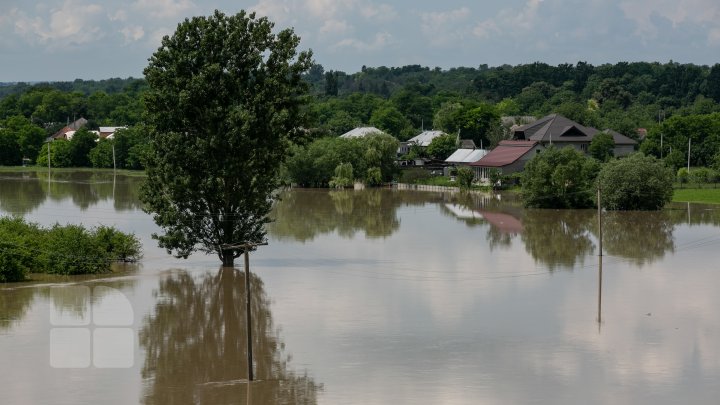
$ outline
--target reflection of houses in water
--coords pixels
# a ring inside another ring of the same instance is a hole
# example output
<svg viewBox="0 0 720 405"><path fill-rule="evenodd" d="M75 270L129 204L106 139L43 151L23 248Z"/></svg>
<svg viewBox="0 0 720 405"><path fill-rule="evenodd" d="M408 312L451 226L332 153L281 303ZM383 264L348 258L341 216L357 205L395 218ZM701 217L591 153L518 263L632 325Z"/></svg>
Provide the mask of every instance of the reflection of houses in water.
<svg viewBox="0 0 720 405"><path fill-rule="evenodd" d="M523 232L523 226L521 220L508 213L497 211L492 211L485 209L472 209L460 204L450 203L445 203L444 206L452 215L459 219L466 220L483 220L502 233L512 235L516 235Z"/></svg>
<svg viewBox="0 0 720 405"><path fill-rule="evenodd" d="M507 213L482 210L479 211L486 221L503 233L515 235L519 234L523 232L523 226L521 221L517 218Z"/></svg>

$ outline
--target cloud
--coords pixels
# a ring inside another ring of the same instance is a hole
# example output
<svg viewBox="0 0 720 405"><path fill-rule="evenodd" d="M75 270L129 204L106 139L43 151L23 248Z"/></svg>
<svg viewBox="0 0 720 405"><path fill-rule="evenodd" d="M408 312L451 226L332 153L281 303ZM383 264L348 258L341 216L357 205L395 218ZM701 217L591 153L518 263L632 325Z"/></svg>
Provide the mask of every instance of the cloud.
<svg viewBox="0 0 720 405"><path fill-rule="evenodd" d="M477 24L472 31L475 36L485 39L495 35L507 34L518 35L526 33L534 29L537 25L539 11L543 0L528 0L520 10L512 9L502 9L494 18L484 20Z"/></svg>
<svg viewBox="0 0 720 405"><path fill-rule="evenodd" d="M155 18L176 19L197 8L193 2L189 0L136 0L132 6L134 9L147 14Z"/></svg>
<svg viewBox="0 0 720 405"><path fill-rule="evenodd" d="M709 29L708 42L712 43L716 40L714 32L720 28L720 4L715 0L625 0L620 3L619 7L626 18L634 22L636 26L635 34L645 39L655 39L659 33L658 28L653 20L659 18L669 21L674 29L679 29L683 24L696 25Z"/></svg>
<svg viewBox="0 0 720 405"><path fill-rule="evenodd" d="M332 47L333 49L346 48L351 48L360 51L368 52L369 51L375 51L386 47L392 40L392 35L386 32L382 32L376 34L373 40L369 42L360 40L355 38L347 38L342 40L333 46Z"/></svg>
<svg viewBox="0 0 720 405"><path fill-rule="evenodd" d="M143 27L139 26L128 26L123 28L119 32L123 35L126 44L132 42L137 41L141 39L145 36L145 32Z"/></svg>
<svg viewBox="0 0 720 405"><path fill-rule="evenodd" d="M15 22L15 33L25 38L28 42L49 45L56 47L70 47L95 41L103 38L103 33L98 22L98 16L102 14L102 6L95 4L84 4L76 0L66 0L60 8L51 9L48 21L40 17L30 17L22 11L16 9L10 10L10 15Z"/></svg>
<svg viewBox="0 0 720 405"><path fill-rule="evenodd" d="M319 30L321 34L343 34L347 32L351 27L345 20L337 20L331 19L325 21Z"/></svg>
<svg viewBox="0 0 720 405"><path fill-rule="evenodd" d="M464 33L465 29L461 22L467 19L471 13L468 7L463 7L458 9L441 12L431 12L419 13L422 21L421 26L422 31L429 40L431 45L444 45L456 41L462 40L465 35Z"/></svg>
<svg viewBox="0 0 720 405"><path fill-rule="evenodd" d="M373 3L367 3L359 6L359 11L362 16L368 19L380 22L388 22L393 20L397 17L397 13L395 9L390 5L386 4L381 4L377 5Z"/></svg>

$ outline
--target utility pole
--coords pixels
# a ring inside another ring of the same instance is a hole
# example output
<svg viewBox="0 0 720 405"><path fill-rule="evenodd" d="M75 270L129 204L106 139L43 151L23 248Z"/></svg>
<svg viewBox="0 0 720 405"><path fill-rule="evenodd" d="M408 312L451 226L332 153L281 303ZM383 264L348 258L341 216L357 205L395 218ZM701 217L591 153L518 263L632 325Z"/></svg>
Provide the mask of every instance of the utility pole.
<svg viewBox="0 0 720 405"><path fill-rule="evenodd" d="M268 245L268 242L261 242L257 243L245 242L246 243L234 244L224 244L219 247L223 250L230 249L237 249L242 248L244 252L245 282L246 294L246 318L247 340L248 374L248 381L251 382L254 380L253 364L252 335L251 300L250 275L249 256L249 251L255 247Z"/></svg>
<svg viewBox="0 0 720 405"><path fill-rule="evenodd" d="M115 151L114 142L113 140L112 149L113 159L113 163L114 173L116 170L116 158Z"/></svg>
<svg viewBox="0 0 720 405"><path fill-rule="evenodd" d="M48 146L48 169L50 172L51 165L50 161L51 163L50 156L51 156L50 151L50 146L52 141L49 141L47 142Z"/></svg>
<svg viewBox="0 0 720 405"><path fill-rule="evenodd" d="M601 313L602 311L602 262L603 256L602 245L603 235L602 218L601 195L601 190L598 186L597 194L598 216L598 225L599 229L598 234L599 243L598 270L598 313L597 317L598 327L599 329L602 321Z"/></svg>
<svg viewBox="0 0 720 405"><path fill-rule="evenodd" d="M688 154L687 167L688 175L690 172L690 163L691 145L691 139L689 136L688 143Z"/></svg>

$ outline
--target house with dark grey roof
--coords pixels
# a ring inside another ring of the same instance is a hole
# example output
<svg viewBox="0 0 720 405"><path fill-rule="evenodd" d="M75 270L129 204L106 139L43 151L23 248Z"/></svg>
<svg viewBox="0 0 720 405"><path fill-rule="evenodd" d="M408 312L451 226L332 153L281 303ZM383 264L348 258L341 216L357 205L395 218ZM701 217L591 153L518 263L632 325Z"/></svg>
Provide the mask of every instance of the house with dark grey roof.
<svg viewBox="0 0 720 405"><path fill-rule="evenodd" d="M560 148L570 146L586 153L593 138L602 132L595 128L587 127L558 114L551 114L536 121L516 128L513 133L513 139L519 140L536 141L544 147L552 145ZM626 156L633 152L637 141L614 131L606 130L612 135L615 142L614 156L619 157Z"/></svg>
<svg viewBox="0 0 720 405"><path fill-rule="evenodd" d="M539 142L531 140L506 140L500 142L496 147L476 162L469 164L475 173L475 178L481 181L486 181L489 177L490 170L498 169L502 175L506 175L521 171L523 170L526 163L544 148Z"/></svg>

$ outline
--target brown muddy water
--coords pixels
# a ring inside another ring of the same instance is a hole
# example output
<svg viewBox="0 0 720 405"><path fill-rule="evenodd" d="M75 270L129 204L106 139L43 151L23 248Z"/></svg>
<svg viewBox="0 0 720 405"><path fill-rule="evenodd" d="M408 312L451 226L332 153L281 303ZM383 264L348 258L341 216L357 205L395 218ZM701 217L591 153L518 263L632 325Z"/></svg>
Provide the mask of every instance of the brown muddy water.
<svg viewBox="0 0 720 405"><path fill-rule="evenodd" d="M159 230L142 210L136 194L142 178L90 172L0 173L0 214L14 214L44 225L58 223L107 224L135 233L145 245L142 263L112 275L0 285L0 402L4 404L512 404L676 404L716 404L720 395L720 206L676 204L661 212L605 213L601 279L595 210L526 210L510 196L382 190L347 191L293 190L286 192L274 211L275 222L268 227L269 244L251 255L251 299L253 348L256 381L247 383L246 288L241 260L237 269L220 269L217 257L197 255L187 260L171 258L149 236Z"/></svg>

